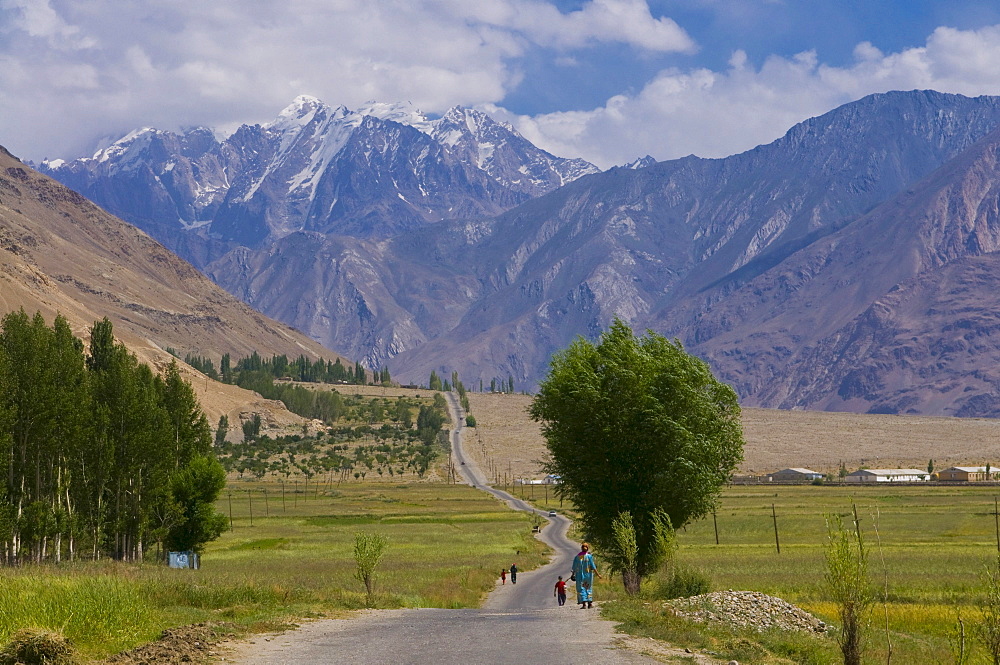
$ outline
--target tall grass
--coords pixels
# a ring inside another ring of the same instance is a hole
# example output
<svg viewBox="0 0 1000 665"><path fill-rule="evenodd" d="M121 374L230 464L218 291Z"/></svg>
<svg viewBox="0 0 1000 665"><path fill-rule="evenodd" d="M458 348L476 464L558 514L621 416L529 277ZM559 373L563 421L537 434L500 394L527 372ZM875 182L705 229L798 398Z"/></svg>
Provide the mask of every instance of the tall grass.
<svg viewBox="0 0 1000 665"><path fill-rule="evenodd" d="M156 607L138 580L101 573L94 575L72 575L32 574L6 577L0 584L0 641L4 641L20 628L42 628L62 634L75 644L87 650L88 645L103 644L108 652L120 650L139 642L155 638L161 630L162 613Z"/></svg>

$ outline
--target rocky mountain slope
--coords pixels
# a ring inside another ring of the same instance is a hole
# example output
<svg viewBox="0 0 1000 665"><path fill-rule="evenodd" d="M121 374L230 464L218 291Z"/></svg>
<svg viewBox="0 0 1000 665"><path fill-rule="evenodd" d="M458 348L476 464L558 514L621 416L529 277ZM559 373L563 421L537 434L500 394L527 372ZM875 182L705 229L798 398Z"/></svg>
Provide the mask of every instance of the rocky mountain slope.
<svg viewBox="0 0 1000 665"><path fill-rule="evenodd" d="M26 166L0 148L0 315L23 307L29 313L40 311L50 323L58 312L67 318L77 336L86 338L93 322L107 316L113 323L116 336L145 362L161 367L171 360L166 347L215 359L227 351L235 358L258 352L333 359L338 356L288 326L265 317L230 295L141 231L117 219L73 191ZM281 406L237 387L216 383L187 368L188 375L211 419L225 413L237 418L239 413L258 411L281 423L299 420Z"/></svg>
<svg viewBox="0 0 1000 665"><path fill-rule="evenodd" d="M943 283L926 262L914 264L913 255L943 256L960 246L990 262L981 230L970 241L955 229L975 225L973 213L993 209L988 189L980 199L962 185L934 185L963 172L957 167L991 144L993 127L1000 126L1000 100L915 92L874 96L799 125L777 142L721 161L687 158L634 170L620 169L588 177L491 220L452 225L450 234L414 234L391 241L393 257L417 264L423 255L431 284L443 289L455 275L475 275L479 290L449 290L462 299L462 318L452 329L393 358L394 373L422 376L431 369L458 367L464 376L513 376L529 385L539 377L551 352L579 334L593 336L616 314L642 327L678 336L736 386L745 403L763 406L992 416L988 403L996 389L989 378L970 378L978 357L961 349L941 367L942 359L926 352L904 372L890 350L869 360L883 379L864 383L873 368L856 366L860 349L840 328L871 321L871 306L916 278L942 304L955 296L944 288L968 290L965 301L982 303L982 316L959 324L954 308L937 307L938 317L914 313L925 296L909 300L908 324L918 325L927 345L951 348L948 329L971 326L985 334L993 298L988 286L970 288L970 274L954 264L955 279ZM900 322L889 319L875 327L881 337L913 336ZM922 220L938 208L951 211L934 230L916 232ZM807 292L801 283L819 271L830 288L822 293ZM891 230L870 221L877 215L898 225ZM826 244L842 248L837 253L819 251ZM912 383L914 374L935 378Z"/></svg>
<svg viewBox="0 0 1000 665"><path fill-rule="evenodd" d="M967 149L921 182L843 228L790 255L778 265L739 284L708 312L703 311L692 325L689 314L700 306L697 301L667 314L663 320L702 340L696 348L726 370L757 403L787 408L797 406L831 410L1000 416L1000 348L994 340L1000 325L1000 200L1000 129Z"/></svg>

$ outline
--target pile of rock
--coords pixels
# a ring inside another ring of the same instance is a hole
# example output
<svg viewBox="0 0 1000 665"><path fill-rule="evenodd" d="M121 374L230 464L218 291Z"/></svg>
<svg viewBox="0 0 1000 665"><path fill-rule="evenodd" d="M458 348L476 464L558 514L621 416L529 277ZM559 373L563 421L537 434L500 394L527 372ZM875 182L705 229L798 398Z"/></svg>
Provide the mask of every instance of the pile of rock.
<svg viewBox="0 0 1000 665"><path fill-rule="evenodd" d="M827 629L826 624L807 612L781 599L759 592L726 590L687 598L676 599L665 602L664 606L672 609L677 615L701 622L720 622L739 628L747 628L763 632L772 628L824 633Z"/></svg>

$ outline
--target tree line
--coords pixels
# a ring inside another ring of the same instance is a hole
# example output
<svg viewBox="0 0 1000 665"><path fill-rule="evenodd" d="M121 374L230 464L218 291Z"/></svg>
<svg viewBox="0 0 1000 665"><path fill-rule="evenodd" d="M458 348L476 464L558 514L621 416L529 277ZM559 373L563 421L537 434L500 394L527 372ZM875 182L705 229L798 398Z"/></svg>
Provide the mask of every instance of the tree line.
<svg viewBox="0 0 1000 665"><path fill-rule="evenodd" d="M359 363L345 366L339 358L334 361L319 359L313 361L303 355L291 360L284 354L264 358L255 350L251 355L237 360L234 365L230 353L223 354L218 370L210 358L189 353L183 358L184 362L211 378L226 383L239 384L242 373L264 374L274 379L289 379L297 381L315 383L342 383L359 385L392 383L388 368L383 368L370 373ZM167 351L179 357L175 350L168 347Z"/></svg>
<svg viewBox="0 0 1000 665"><path fill-rule="evenodd" d="M162 550L197 550L224 531L226 520L213 506L225 483L225 472L212 453L212 431L190 385L182 378L175 362L160 376L114 339L112 325L108 319L93 324L89 347L73 335L66 319L58 315L50 328L39 313L30 318L23 310L6 315L0 323L0 524L0 559L6 564L85 558L142 559L155 543Z"/></svg>

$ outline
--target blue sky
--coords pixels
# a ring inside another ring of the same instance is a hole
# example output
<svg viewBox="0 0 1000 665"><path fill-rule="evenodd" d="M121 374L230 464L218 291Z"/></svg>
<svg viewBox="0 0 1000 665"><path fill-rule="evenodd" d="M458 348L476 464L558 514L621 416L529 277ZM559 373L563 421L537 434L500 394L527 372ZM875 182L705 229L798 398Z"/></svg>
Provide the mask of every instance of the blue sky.
<svg viewBox="0 0 1000 665"><path fill-rule="evenodd" d="M115 0L0 0L0 143L29 160L87 155L102 141L146 125L166 129L205 124L223 134L246 122L268 122L299 93L355 108L366 101L410 101L432 115L458 104L478 107L512 123L532 141L562 156L581 156L606 167L646 154L665 160L692 153L710 157L729 155L777 138L793 124L870 93L894 89L929 88L968 95L1000 94L1000 3L977 0L926 1L832 0L288 0L148 0L125 3Z"/></svg>
<svg viewBox="0 0 1000 665"><path fill-rule="evenodd" d="M787 2L753 0L654 0L648 3L652 16L673 18L699 45L695 53L651 53L621 45L604 45L578 52L573 56L581 64L577 68L554 65L560 54L552 49L538 49L522 61L528 75L523 83L509 93L502 105L513 111L526 114L594 108L621 91L637 91L660 70L667 67L724 69L734 50L743 49L752 65L760 66L769 55L789 57L813 49L822 62L836 67L851 64L856 44L867 41L887 53L921 45L939 25L968 30L1000 23L1000 2L979 0L932 1L924 0L791 0ZM580 10L586 3L581 0L561 0L555 4L564 12Z"/></svg>

